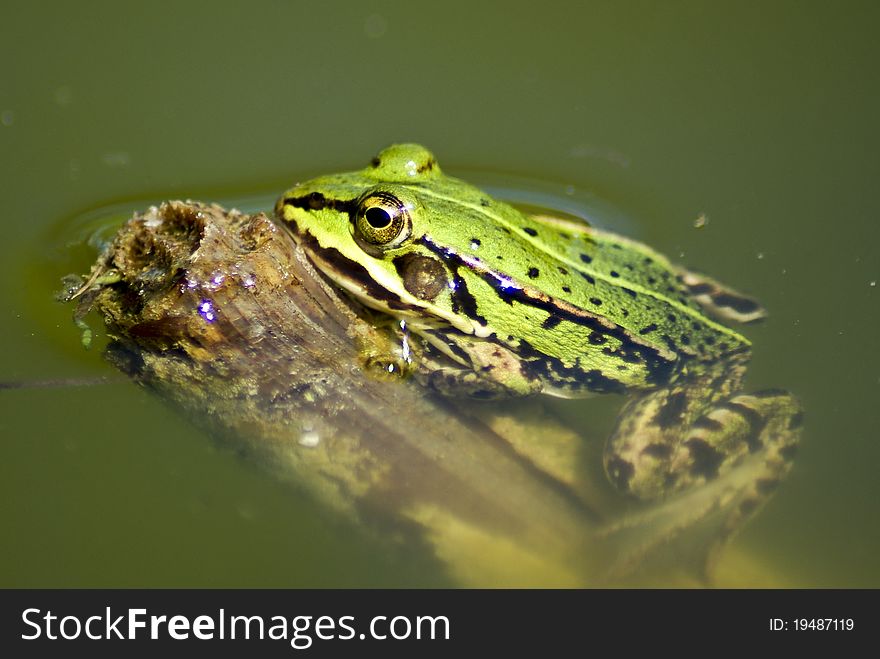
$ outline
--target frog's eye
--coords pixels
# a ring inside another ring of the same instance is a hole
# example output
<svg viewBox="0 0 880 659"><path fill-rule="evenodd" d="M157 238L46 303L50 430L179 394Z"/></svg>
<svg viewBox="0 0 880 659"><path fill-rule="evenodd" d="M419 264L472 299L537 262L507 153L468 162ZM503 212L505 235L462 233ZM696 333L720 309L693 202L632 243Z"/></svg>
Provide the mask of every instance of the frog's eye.
<svg viewBox="0 0 880 659"><path fill-rule="evenodd" d="M364 248L369 252L377 248L381 252L399 246L410 236L412 229L412 223L409 209L398 197L386 192L372 192L362 198L358 203L354 225L355 233Z"/></svg>

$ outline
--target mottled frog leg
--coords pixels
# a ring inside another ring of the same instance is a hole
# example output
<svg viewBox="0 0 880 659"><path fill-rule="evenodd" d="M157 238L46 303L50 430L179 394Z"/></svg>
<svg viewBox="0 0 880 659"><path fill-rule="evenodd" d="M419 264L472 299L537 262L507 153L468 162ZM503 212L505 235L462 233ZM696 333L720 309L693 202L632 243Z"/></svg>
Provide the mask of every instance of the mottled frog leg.
<svg viewBox="0 0 880 659"><path fill-rule="evenodd" d="M766 311L756 300L722 284L705 275L681 268L678 272L678 277L695 301L710 315L718 319L742 323L750 323L766 318Z"/></svg>
<svg viewBox="0 0 880 659"><path fill-rule="evenodd" d="M524 361L505 347L492 342L453 332L434 331L423 334L430 344L417 358L417 377L428 387L446 396L459 397L465 396L482 399L508 398L512 396L523 396L540 392L543 385L540 379L530 374Z"/></svg>
<svg viewBox="0 0 880 659"><path fill-rule="evenodd" d="M433 330L423 331L420 336L409 332L404 323L377 318L369 331L357 337L361 364L369 375L382 379L400 379L413 376L423 385L445 396L496 399L527 395L539 392L543 386L541 380L528 373L522 360L503 346L454 331Z"/></svg>
<svg viewBox="0 0 880 659"><path fill-rule="evenodd" d="M656 499L726 478L735 490L722 497L721 504L735 504L726 521L724 533L730 534L763 503L789 469L799 439L802 414L798 401L786 391L770 390L750 394L738 393L747 357L741 355L734 363L728 362L697 377L685 377L667 388L643 394L628 403L621 412L620 420L606 447L605 466L610 479L619 489L643 499Z"/></svg>

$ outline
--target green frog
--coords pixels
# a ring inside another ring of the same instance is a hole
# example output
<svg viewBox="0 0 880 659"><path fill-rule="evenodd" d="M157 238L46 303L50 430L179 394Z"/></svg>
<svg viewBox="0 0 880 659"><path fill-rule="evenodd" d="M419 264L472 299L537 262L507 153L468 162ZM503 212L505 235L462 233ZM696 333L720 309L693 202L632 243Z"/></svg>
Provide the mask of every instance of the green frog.
<svg viewBox="0 0 880 659"><path fill-rule="evenodd" d="M443 174L432 152L417 144L397 144L384 149L364 170L319 177L294 186L277 201L276 213L321 272L360 303L396 323L400 340L414 344L389 363L406 363L434 391L485 398L545 394L572 398L595 393L629 394L603 455L607 474L617 488L643 499L654 499L709 482L760 455L760 467L744 487L733 518L747 516L787 472L799 435L801 411L795 398L783 390L741 393L751 342L724 322L749 323L765 315L759 303L705 276L684 269L644 244L573 220L528 215L461 180Z"/></svg>

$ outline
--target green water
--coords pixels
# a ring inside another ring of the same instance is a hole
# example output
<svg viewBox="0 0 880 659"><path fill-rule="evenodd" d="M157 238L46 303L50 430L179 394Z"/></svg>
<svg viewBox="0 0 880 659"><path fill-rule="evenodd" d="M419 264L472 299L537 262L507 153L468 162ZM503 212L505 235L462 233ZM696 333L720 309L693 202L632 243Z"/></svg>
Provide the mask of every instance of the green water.
<svg viewBox="0 0 880 659"><path fill-rule="evenodd" d="M735 542L794 586L880 586L878 494L880 379L880 236L877 195L880 100L876 73L878 12L871 3L706 3L506 3L504 10L468 3L356 3L214 2L209 9L157 1L135 9L115 3L59 3L55 6L9 3L0 26L0 175L2 179L0 261L0 379L21 381L111 373L95 353L82 352L67 309L51 301L57 278L71 260L60 239L65 222L99 206L136 198L137 206L171 197L230 199L279 191L297 177L359 166L388 142L410 140L430 145L448 172L482 170L546 181L595 194L633 219L627 231L687 264L760 297L772 314L768 322L747 332L756 344L749 388L786 387L801 397L808 412L803 443L792 476ZM111 387L0 391L0 586L252 585L373 586L441 585L446 582L427 557L392 552L318 509L301 495L221 451L156 400L124 382Z"/></svg>

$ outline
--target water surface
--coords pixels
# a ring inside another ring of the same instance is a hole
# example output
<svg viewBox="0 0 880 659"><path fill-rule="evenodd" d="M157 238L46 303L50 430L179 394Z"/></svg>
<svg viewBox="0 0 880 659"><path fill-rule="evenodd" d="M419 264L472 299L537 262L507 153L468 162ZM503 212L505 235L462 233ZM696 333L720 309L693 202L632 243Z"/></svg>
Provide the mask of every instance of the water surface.
<svg viewBox="0 0 880 659"><path fill-rule="evenodd" d="M58 277L71 262L87 263L87 250L58 246L64 223L114 203L125 209L176 197L215 199L269 198L300 177L361 166L376 150L393 141L420 141L433 149L451 173L481 171L541 181L603 200L630 219L625 231L686 263L761 298L772 314L768 322L747 332L756 345L748 388L786 387L802 398L808 414L804 438L793 475L735 543L792 586L880 586L878 501L880 355L875 338L880 317L878 197L877 11L872 3L849 2L826 8L800 3L530 3L498 9L451 2L424 8L403 1L361 4L213 3L210 13L175 2L128 8L110 2L11 6L0 28L0 173L2 177L0 263L0 379L29 380L111 373L95 353L82 351L68 309L51 301ZM96 388L20 390L0 393L1 586L250 585L427 586L447 583L428 557L397 553L330 517L300 495L223 452L156 400L127 383ZM612 399L584 403L583 419L608 418Z"/></svg>

